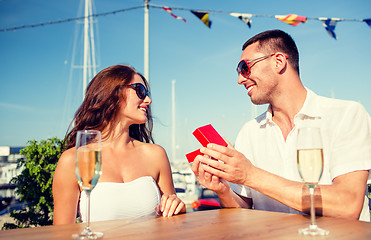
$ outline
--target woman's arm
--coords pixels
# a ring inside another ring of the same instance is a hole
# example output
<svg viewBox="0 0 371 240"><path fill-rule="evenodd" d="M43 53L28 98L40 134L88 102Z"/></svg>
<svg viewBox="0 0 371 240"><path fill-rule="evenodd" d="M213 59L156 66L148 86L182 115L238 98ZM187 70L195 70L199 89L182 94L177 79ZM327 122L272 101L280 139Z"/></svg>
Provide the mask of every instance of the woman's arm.
<svg viewBox="0 0 371 240"><path fill-rule="evenodd" d="M161 210L163 216L169 217L176 214L181 213L185 213L186 209L185 205L182 200L177 197L176 194L173 182L171 169L169 161L166 153L164 149L157 145L153 145L151 150L151 154L153 157L153 161L157 164L157 168L159 173L157 182L162 195L160 207L160 212Z"/></svg>
<svg viewBox="0 0 371 240"><path fill-rule="evenodd" d="M54 206L54 210L53 225L70 224L75 223L76 220L77 208L80 192L75 173L75 149L71 148L63 153L60 158L58 162L57 167L53 179L53 190Z"/></svg>

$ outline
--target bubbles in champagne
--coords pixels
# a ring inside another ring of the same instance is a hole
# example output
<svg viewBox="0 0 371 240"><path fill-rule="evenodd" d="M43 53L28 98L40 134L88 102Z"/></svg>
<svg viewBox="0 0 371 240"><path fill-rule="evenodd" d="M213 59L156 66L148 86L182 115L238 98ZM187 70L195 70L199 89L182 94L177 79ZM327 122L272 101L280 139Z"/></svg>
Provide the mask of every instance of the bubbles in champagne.
<svg viewBox="0 0 371 240"><path fill-rule="evenodd" d="M308 185L308 184L312 184L317 185L322 175L323 169L323 150L321 149L298 149L297 152L298 156L297 157L299 173L303 181Z"/></svg>
<svg viewBox="0 0 371 240"><path fill-rule="evenodd" d="M100 165L101 152L96 150L88 149L78 149L77 154L76 172L78 179L79 184L82 189L85 190L91 190L96 184L100 174L101 163Z"/></svg>

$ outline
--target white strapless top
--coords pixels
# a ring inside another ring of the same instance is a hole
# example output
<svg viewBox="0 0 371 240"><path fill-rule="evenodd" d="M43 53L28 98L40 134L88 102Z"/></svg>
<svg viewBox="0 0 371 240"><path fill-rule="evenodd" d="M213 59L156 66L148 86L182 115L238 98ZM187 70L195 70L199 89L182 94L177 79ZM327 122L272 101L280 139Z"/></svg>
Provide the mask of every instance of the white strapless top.
<svg viewBox="0 0 371 240"><path fill-rule="evenodd" d="M90 197L90 221L99 221L138 217L149 215L155 215L156 211L155 209L160 203L161 196L157 184L151 176L145 176L126 183L104 182L99 182L92 191ZM87 198L86 193L82 190L80 200L80 213L82 221L86 222L87 218L86 210L87 206Z"/></svg>

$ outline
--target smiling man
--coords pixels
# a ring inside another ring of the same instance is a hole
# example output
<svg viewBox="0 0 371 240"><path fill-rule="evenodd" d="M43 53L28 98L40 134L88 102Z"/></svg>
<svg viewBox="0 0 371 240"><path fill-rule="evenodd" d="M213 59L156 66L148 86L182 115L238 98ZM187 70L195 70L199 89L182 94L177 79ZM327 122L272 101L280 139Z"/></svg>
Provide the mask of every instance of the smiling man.
<svg viewBox="0 0 371 240"><path fill-rule="evenodd" d="M243 46L241 58L237 67L239 84L245 87L249 96L254 104L269 104L267 111L244 125L236 139L235 148L230 144L226 147L213 144L201 149L202 155L198 155L193 163L192 168L201 184L217 193L222 206L252 208L262 210L295 213L307 213L309 208L309 190L302 181L297 168L297 154L296 143L298 128L306 126L319 127L322 135L324 164L323 174L315 193L315 199L317 214L327 216L371 221L366 194L367 181L371 179L369 171L371 167L371 118L360 103L328 98L317 95L302 84L299 74L299 54L294 40L286 33L280 30L272 30L258 34L247 41Z"/></svg>

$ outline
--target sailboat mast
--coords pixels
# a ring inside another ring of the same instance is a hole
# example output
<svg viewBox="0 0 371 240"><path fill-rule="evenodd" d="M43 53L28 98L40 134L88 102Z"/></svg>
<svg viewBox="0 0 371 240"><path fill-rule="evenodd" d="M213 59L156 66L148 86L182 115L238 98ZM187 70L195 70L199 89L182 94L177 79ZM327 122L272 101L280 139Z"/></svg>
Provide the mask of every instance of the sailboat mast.
<svg viewBox="0 0 371 240"><path fill-rule="evenodd" d="M89 18L88 20L89 12L89 8L90 0L85 0L85 12L84 17L85 15L84 22L84 47L83 66L83 98L84 100L87 84L87 76L88 64L89 46Z"/></svg>
<svg viewBox="0 0 371 240"><path fill-rule="evenodd" d="M149 6L148 4L150 0L143 0L145 1L144 10L144 76L149 82Z"/></svg>
<svg viewBox="0 0 371 240"><path fill-rule="evenodd" d="M94 31L93 22L94 24L93 15L92 2L90 2L89 7L89 16L90 14L89 21L90 33L91 51L92 65L91 67L93 72L92 73L94 77L97 74L96 69L97 67L95 53L95 46ZM89 79L92 79L92 76L89 76Z"/></svg>

